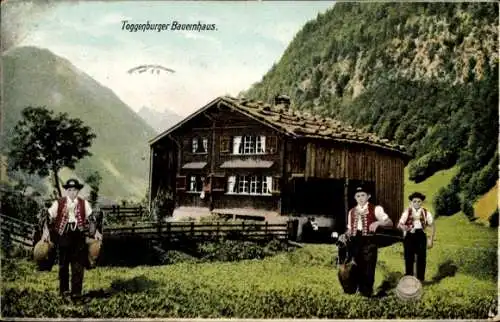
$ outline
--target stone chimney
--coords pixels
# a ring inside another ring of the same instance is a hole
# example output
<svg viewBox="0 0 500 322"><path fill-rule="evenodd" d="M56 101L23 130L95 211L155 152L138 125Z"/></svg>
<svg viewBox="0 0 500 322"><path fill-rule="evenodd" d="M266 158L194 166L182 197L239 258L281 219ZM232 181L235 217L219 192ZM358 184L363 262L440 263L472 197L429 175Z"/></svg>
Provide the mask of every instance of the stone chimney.
<svg viewBox="0 0 500 322"><path fill-rule="evenodd" d="M290 107L290 103L291 101L289 96L287 95L286 95L279 94L275 96L274 101L274 105L277 107L282 107L286 109L287 109Z"/></svg>

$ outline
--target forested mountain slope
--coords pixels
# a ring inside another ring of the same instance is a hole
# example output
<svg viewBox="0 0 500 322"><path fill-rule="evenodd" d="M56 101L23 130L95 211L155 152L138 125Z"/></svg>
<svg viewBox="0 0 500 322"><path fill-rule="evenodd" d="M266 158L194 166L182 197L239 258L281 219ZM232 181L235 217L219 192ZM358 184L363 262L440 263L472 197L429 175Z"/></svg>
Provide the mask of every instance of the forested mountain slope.
<svg viewBox="0 0 500 322"><path fill-rule="evenodd" d="M441 214L451 214L462 208L470 218L474 217L472 204L477 197L489 191L496 183L498 175L498 3L337 3L333 8L306 24L290 44L281 58L262 79L241 95L251 98L270 101L275 94L282 93L291 95L293 108L313 110L374 132L379 135L405 145L414 158L409 165L410 179L420 183L437 171L457 166L458 170L448 186L440 191L435 201L441 204Z"/></svg>

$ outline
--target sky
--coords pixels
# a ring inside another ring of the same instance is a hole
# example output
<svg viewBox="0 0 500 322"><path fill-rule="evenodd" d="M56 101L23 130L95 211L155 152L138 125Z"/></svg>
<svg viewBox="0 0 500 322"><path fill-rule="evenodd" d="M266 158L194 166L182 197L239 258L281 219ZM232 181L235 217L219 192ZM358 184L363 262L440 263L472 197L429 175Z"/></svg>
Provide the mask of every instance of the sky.
<svg viewBox="0 0 500 322"><path fill-rule="evenodd" d="M295 2L228 2L118 1L114 2L83 1L75 3L62 2L38 15L31 15L36 21L16 46L36 46L49 49L54 53L69 60L74 65L116 93L118 97L136 111L145 106L161 111L167 109L185 117L220 95L236 95L261 79L274 63L278 61L289 43L305 23L333 6L333 2L326 1L310 2L303 1ZM174 20L179 24L215 24L217 30L209 31L165 30L159 31L127 31L127 24L173 24ZM174 70L174 73L126 73L132 68L143 64L157 64Z"/></svg>

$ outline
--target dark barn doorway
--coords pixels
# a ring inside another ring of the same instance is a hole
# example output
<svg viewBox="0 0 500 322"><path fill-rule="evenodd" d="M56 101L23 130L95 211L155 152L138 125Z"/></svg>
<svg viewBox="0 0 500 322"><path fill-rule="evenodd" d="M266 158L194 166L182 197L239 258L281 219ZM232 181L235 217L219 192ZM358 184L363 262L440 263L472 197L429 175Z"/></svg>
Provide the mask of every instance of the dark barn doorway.
<svg viewBox="0 0 500 322"><path fill-rule="evenodd" d="M321 215L334 217L344 212L344 183L342 180L315 178L310 178L306 180L303 178L294 179L293 192L291 198L291 205L294 213L304 215Z"/></svg>

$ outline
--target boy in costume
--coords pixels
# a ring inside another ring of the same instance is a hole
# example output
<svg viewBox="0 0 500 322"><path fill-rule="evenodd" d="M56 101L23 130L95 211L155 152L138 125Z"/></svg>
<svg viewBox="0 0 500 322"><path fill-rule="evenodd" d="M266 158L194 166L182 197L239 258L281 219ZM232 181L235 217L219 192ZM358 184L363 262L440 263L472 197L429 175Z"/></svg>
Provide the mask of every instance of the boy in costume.
<svg viewBox="0 0 500 322"><path fill-rule="evenodd" d="M406 275L414 276L414 265L416 256L416 276L422 283L425 279L426 262L427 248L432 248L435 236L435 227L432 213L422 206L422 204L426 197L421 192L414 192L409 196L410 206L403 212L398 225L398 229L402 230L405 236L403 242L404 248L405 270ZM428 239L425 231L427 227L431 227L431 233Z"/></svg>

